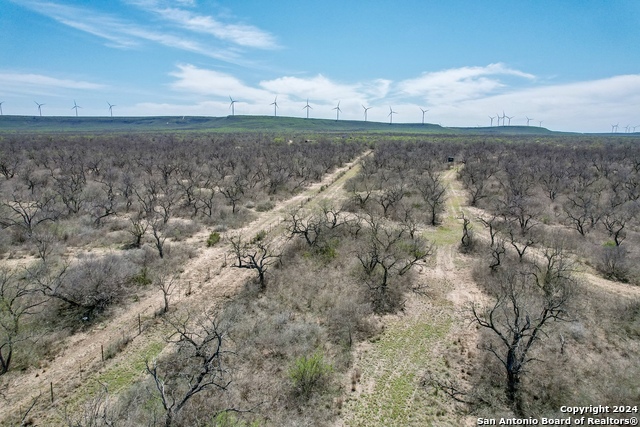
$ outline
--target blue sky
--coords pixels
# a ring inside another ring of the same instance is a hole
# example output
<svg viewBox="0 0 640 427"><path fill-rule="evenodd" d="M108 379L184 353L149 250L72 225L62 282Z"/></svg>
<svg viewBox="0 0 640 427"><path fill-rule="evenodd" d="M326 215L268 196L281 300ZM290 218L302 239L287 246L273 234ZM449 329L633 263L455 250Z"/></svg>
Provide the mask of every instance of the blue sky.
<svg viewBox="0 0 640 427"><path fill-rule="evenodd" d="M43 104L42 115L74 115L74 100L80 107L79 116L108 116L108 102L112 103L114 115L188 115L229 116L229 95L238 100L234 107L237 115L273 115L272 103L277 95L278 115L304 117L307 97L312 118L335 118L334 108L340 101L341 119L363 120L363 105L370 108L367 120L387 122L390 108L394 110L393 122L421 122L423 109L428 109L425 121L450 126L489 126L490 118L504 112L514 125L539 125L558 131L606 132L619 123L618 132L624 132L627 125L640 127L640 0L436 1L327 1L93 0L0 0L0 98L3 114L38 115L36 101Z"/></svg>

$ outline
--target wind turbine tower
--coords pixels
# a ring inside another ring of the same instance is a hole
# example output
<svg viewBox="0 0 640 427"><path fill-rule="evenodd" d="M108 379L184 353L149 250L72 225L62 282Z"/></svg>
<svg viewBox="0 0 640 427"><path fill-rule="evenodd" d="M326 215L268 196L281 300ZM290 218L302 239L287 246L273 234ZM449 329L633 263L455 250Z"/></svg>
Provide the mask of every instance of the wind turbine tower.
<svg viewBox="0 0 640 427"><path fill-rule="evenodd" d="M39 113L40 118L42 115L41 107L46 104L42 103L41 105L41 103L37 103L35 100L34 102L37 106Z"/></svg>
<svg viewBox="0 0 640 427"><path fill-rule="evenodd" d="M542 126L543 121L539 121L539 127L543 127Z"/></svg>
<svg viewBox="0 0 640 427"><path fill-rule="evenodd" d="M506 118L508 119L508 126L510 126L510 123L511 119L515 117L516 116L510 116L512 117L507 116Z"/></svg>
<svg viewBox="0 0 640 427"><path fill-rule="evenodd" d="M340 120L339 119L339 113L341 112L340 105L340 100L337 105L338 106L332 109L335 110L336 110L336 121Z"/></svg>
<svg viewBox="0 0 640 427"><path fill-rule="evenodd" d="M618 126L620 124L618 124L613 125L612 123L612 133L616 133L617 132Z"/></svg>
<svg viewBox="0 0 640 427"><path fill-rule="evenodd" d="M309 109L313 109L312 108L309 104L308 99L307 97L307 101L305 107L302 108L307 110L306 113L306 117L308 120L309 116Z"/></svg>
<svg viewBox="0 0 640 427"><path fill-rule="evenodd" d="M490 119L490 127L494 126L493 125L493 120L497 117L488 116Z"/></svg>
<svg viewBox="0 0 640 427"><path fill-rule="evenodd" d="M114 106L117 106L113 104L110 104L107 100L107 103L109 107L110 117L113 117L113 112L112 110Z"/></svg>
<svg viewBox="0 0 640 427"><path fill-rule="evenodd" d="M276 96L273 103L269 104L272 105L274 105L274 117L278 116L277 115L277 110L278 106L277 101L277 94Z"/></svg>
<svg viewBox="0 0 640 427"><path fill-rule="evenodd" d="M373 107L365 107L363 104L362 106L364 110L364 121L367 122L367 111Z"/></svg>
<svg viewBox="0 0 640 427"><path fill-rule="evenodd" d="M77 118L78 116L78 108L83 108L78 105L77 106L75 99L74 102L74 107L70 108L73 109L75 109L75 114Z"/></svg>
<svg viewBox="0 0 640 427"><path fill-rule="evenodd" d="M235 109L234 107L236 102L238 102L238 101L231 98L231 96L229 96L231 102L230 103L230 107L232 111L232 116L236 115L235 114Z"/></svg>
<svg viewBox="0 0 640 427"><path fill-rule="evenodd" d="M527 117L529 116L526 116L527 124L528 127L531 120L532 121L533 119Z"/></svg>
<svg viewBox="0 0 640 427"><path fill-rule="evenodd" d="M4 115L3 114L2 105L4 102L5 101L1 102L0 103L0 116Z"/></svg>
<svg viewBox="0 0 640 427"><path fill-rule="evenodd" d="M389 110L390 108L390 112L388 116L390 117L390 126L392 123L393 114L397 114L397 112L393 111L390 105Z"/></svg>
<svg viewBox="0 0 640 427"><path fill-rule="evenodd" d="M497 126L500 126L500 122L501 116L500 117L499 113L497 113Z"/></svg>
<svg viewBox="0 0 640 427"><path fill-rule="evenodd" d="M420 107L420 109L422 112L422 125L424 125L425 116L426 112L430 111L428 110L430 109L425 110Z"/></svg>

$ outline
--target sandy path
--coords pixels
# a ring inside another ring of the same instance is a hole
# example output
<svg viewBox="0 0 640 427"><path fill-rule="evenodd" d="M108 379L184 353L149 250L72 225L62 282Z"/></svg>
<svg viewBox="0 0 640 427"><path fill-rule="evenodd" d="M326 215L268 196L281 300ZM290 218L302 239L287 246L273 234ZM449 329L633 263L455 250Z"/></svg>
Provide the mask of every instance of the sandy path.
<svg viewBox="0 0 640 427"><path fill-rule="evenodd" d="M461 217L465 195L456 179L456 171L452 169L442 174L447 187L447 202L442 225L436 228L427 227L420 230L425 237L438 242L435 259L416 269L414 279L417 284L425 285L425 295L410 294L403 313L383 317L384 330L374 342L359 343L354 350L354 368L363 374L354 391L348 391L344 399L341 417L335 421L335 427L352 426L414 426L431 425L448 426L475 425L472 418L457 414L450 402L443 398L436 398L418 383L426 370L449 373L460 378L458 369L463 365L468 373L473 360L471 349L475 349L478 337L476 329L470 327L465 314L471 302L482 299L482 294L470 276L470 259L458 253L458 244L461 231ZM458 360L452 361L450 367L442 365L446 355L456 352ZM351 376L344 378L344 389L351 390ZM462 383L469 377L460 377Z"/></svg>
<svg viewBox="0 0 640 427"><path fill-rule="evenodd" d="M10 372L1 378L2 384L0 399L0 423L4 424L30 406L36 396L43 394L30 414L34 417L39 425L55 425L64 407L84 400L86 393L97 388L98 380L105 382L112 378L114 385L110 391L117 393L117 384L120 376L130 380L143 374L139 367L127 367L148 357L155 357L164 346L163 333L160 323L154 316L154 312L163 306L161 291L151 291L141 296L139 300L119 309L106 321L87 331L77 333L65 340L63 350L52 360L40 369L30 369L25 372ZM205 248L209 231L203 231L187 240L188 244L198 248L196 256L186 264L177 287L171 298L171 306L175 309L200 313L215 306L236 293L253 272L247 270L224 267L230 248L223 243L211 248ZM354 160L324 177L322 181L311 185L298 195L279 203L271 211L259 213L257 218L247 225L233 233L239 233L245 238L251 238L260 230L276 230L286 211L298 205L305 204L319 196L333 194L344 182L344 175L355 174L355 165L370 152L365 152ZM102 362L101 349L121 339L123 335L132 339L125 349L109 360ZM51 402L49 394L52 383L56 400ZM142 321L143 331L138 335L138 315ZM186 295L188 288L192 293ZM229 258L228 266L233 261Z"/></svg>

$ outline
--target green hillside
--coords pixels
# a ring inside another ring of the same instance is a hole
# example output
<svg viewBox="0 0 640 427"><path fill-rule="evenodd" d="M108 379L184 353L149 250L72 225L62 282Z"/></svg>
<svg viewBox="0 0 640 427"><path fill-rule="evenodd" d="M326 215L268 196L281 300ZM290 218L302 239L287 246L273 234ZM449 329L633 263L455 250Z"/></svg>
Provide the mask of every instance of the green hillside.
<svg viewBox="0 0 640 427"><path fill-rule="evenodd" d="M188 116L183 117L169 116L137 117L64 117L0 116L0 132L6 133L21 132L104 132L108 131L125 132L176 131L180 130L222 132L322 132L361 132L455 134L533 134L546 135L554 133L545 128L520 126L461 128L449 128L434 124L394 124L346 120L310 119L286 117L256 116L238 116L216 117Z"/></svg>

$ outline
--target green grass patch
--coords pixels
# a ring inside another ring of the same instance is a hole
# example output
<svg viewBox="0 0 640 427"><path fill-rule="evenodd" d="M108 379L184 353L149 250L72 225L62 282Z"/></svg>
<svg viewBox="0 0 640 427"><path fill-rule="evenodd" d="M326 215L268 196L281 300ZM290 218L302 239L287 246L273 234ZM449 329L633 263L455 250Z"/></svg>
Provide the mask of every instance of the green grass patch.
<svg viewBox="0 0 640 427"><path fill-rule="evenodd" d="M449 331L452 321L448 316L441 313L437 316L428 315L418 319L401 318L391 323L362 360L363 382L374 381L375 385L371 392L363 392L358 399L348 402L352 406L348 412L352 415L345 420L345 426L419 426L432 425L438 412L434 406L425 404L430 398L427 393L419 384L419 375L427 368L443 365L441 358L432 353L435 343L443 340Z"/></svg>
<svg viewBox="0 0 640 427"><path fill-rule="evenodd" d="M219 233L217 232L211 232L207 240L207 247L212 247L218 243L220 241L221 237Z"/></svg>
<svg viewBox="0 0 640 427"><path fill-rule="evenodd" d="M165 343L158 341L148 343L146 347L137 354L129 357L125 360L116 363L98 377L99 381L107 385L110 391L116 393L132 385L145 371L145 360L151 360L158 356L164 347Z"/></svg>
<svg viewBox="0 0 640 427"><path fill-rule="evenodd" d="M457 244L459 242L462 235L461 226L456 227L454 226L444 225L438 227L434 229L430 229L426 230L423 234L424 237L435 244L438 247L440 247Z"/></svg>

